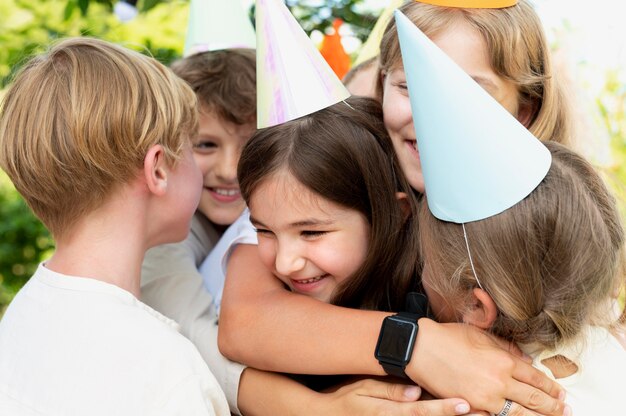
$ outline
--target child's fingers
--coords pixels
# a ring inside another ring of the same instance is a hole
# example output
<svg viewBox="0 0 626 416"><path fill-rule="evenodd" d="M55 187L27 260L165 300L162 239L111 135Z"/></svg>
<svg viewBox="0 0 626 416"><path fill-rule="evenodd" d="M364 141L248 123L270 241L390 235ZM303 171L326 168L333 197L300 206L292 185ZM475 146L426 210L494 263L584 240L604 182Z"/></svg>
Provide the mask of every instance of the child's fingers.
<svg viewBox="0 0 626 416"><path fill-rule="evenodd" d="M552 398L558 399L561 403L565 398L566 393L564 388L555 381L549 378L542 372L536 368L525 363L519 363L515 367L513 373L513 377L524 384L528 389L532 395L532 387L540 390L548 395ZM513 399L513 396L508 398Z"/></svg>
<svg viewBox="0 0 626 416"><path fill-rule="evenodd" d="M443 399L441 400L430 400L420 401L413 403L405 403L400 405L408 412L402 412L399 414L414 416L449 416L464 415L468 413L470 409L469 404L465 401L461 399Z"/></svg>
<svg viewBox="0 0 626 416"><path fill-rule="evenodd" d="M566 416L571 413L566 410L568 409L563 401L553 397L539 389L526 383L532 382L532 379L526 379L516 383L509 388L507 395L513 403L513 407L508 415L515 416L519 415L528 416L538 414L548 416Z"/></svg>
<svg viewBox="0 0 626 416"><path fill-rule="evenodd" d="M400 402L414 401L418 400L421 394L421 387L414 385L409 385L397 383L392 383L371 379L364 379L354 385L358 394L375 398L383 399Z"/></svg>

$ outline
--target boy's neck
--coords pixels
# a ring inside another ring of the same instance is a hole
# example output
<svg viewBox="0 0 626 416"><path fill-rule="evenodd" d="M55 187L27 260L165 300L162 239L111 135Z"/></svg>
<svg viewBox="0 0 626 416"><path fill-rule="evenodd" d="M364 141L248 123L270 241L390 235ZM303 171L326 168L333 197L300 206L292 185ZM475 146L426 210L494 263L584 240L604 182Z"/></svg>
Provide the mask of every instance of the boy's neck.
<svg viewBox="0 0 626 416"><path fill-rule="evenodd" d="M46 263L46 268L66 275L86 277L112 284L126 290L139 298L140 292L141 265L148 246L146 241L147 227L142 205L133 206L127 203L114 201L102 205L99 209L87 215L73 226L72 231L57 240L55 253Z"/></svg>

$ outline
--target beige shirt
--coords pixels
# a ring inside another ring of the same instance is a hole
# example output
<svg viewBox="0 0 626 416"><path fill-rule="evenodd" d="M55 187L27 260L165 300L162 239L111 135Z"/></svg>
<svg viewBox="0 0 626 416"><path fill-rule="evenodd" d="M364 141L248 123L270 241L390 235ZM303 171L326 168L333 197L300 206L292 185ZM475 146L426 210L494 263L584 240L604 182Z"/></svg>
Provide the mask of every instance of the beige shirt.
<svg viewBox="0 0 626 416"><path fill-rule="evenodd" d="M232 412L238 414L237 401L239 381L245 366L228 360L220 354L217 344L217 315L212 297L204 287L198 268L216 244L220 236L203 214L196 213L192 219L191 230L187 239L180 243L162 245L151 249L147 252L142 268L141 288L142 300L147 304L180 324L182 334L189 338L196 346L224 391Z"/></svg>
<svg viewBox="0 0 626 416"><path fill-rule="evenodd" d="M138 300L130 293L116 286L93 279L55 273L41 265L35 274L14 299L0 324L0 415L112 416L117 415L211 415L228 416L229 410L223 392L193 344L178 332L178 325Z"/></svg>

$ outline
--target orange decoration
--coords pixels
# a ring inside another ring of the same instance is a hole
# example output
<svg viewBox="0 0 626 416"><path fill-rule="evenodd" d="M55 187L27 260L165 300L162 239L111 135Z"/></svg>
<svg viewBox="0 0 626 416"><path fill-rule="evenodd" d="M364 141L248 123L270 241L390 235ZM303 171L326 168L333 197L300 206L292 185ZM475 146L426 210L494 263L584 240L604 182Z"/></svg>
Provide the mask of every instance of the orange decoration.
<svg viewBox="0 0 626 416"><path fill-rule="evenodd" d="M478 9L483 8L489 8L493 9L510 7L517 4L518 0L416 0L416 1L437 6L461 8L474 8Z"/></svg>
<svg viewBox="0 0 626 416"><path fill-rule="evenodd" d="M341 42L341 36L339 33L339 29L344 22L340 19L335 19L333 23L334 31L331 35L325 35L320 48L320 52L339 79L342 79L349 70L351 65L351 61L349 56L344 49Z"/></svg>

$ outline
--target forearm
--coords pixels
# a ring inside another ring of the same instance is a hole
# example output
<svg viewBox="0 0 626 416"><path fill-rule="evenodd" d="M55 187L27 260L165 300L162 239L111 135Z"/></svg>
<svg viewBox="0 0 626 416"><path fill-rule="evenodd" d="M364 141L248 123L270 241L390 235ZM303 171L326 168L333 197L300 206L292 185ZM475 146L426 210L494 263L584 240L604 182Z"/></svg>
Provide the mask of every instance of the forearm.
<svg viewBox="0 0 626 416"><path fill-rule="evenodd" d="M253 367L271 371L310 374L360 374L383 375L383 371L374 357L374 350L382 321L388 313L356 310L329 305L307 297L289 292L265 269L258 259L255 246L242 245L237 247L230 258L220 317L219 346L223 354L231 359Z"/></svg>
<svg viewBox="0 0 626 416"><path fill-rule="evenodd" d="M249 416L268 416L281 415L286 416L294 415L303 416L310 407L307 403L315 404L315 397L320 395L297 382L283 375L247 368L242 375L239 388L238 405L242 415Z"/></svg>

